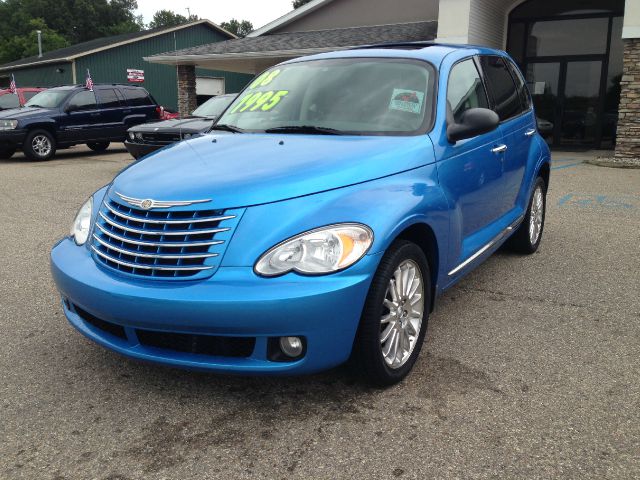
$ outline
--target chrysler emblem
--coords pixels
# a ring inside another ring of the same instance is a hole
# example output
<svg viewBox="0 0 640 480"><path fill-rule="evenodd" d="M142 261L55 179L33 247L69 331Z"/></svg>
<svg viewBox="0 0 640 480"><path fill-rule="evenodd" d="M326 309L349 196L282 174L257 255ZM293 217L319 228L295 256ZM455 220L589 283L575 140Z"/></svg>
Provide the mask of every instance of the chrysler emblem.
<svg viewBox="0 0 640 480"><path fill-rule="evenodd" d="M154 208L168 208L181 206L185 206L210 202L212 199L186 200L173 200L175 201L167 200L142 199L126 196L118 192L113 192L119 197L126 202L131 205L147 210Z"/></svg>

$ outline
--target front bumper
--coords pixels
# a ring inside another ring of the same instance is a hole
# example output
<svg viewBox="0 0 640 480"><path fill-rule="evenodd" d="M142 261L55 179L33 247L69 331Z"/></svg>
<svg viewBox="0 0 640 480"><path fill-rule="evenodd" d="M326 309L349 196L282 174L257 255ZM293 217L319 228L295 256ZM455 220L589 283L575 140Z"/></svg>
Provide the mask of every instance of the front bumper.
<svg viewBox="0 0 640 480"><path fill-rule="evenodd" d="M382 255L367 255L351 268L333 275L310 277L291 274L269 279L257 276L251 267L220 267L213 277L200 281L168 282L141 279L133 281L98 266L86 248L76 246L72 240L64 239L54 247L51 253L51 266L54 279L64 299L64 312L71 324L86 336L105 347L130 357L180 367L228 373L251 374L300 374L316 372L341 364L348 359L372 276ZM242 358L196 354L142 345L136 334L136 329L184 334L255 338L255 347L250 355ZM267 353L268 339L282 336L301 336L307 340L306 353L300 360L289 362L269 361ZM104 321L123 327L127 338L120 338L96 327L78 314L73 305Z"/></svg>
<svg viewBox="0 0 640 480"><path fill-rule="evenodd" d="M168 145L158 145L138 143L133 143L128 140L125 140L124 144L129 153L136 159L140 158L156 151L167 146Z"/></svg>
<svg viewBox="0 0 640 480"><path fill-rule="evenodd" d="M5 151L19 149L22 145L24 141L26 134L25 130L18 129L16 130L6 130L0 131L0 150Z"/></svg>

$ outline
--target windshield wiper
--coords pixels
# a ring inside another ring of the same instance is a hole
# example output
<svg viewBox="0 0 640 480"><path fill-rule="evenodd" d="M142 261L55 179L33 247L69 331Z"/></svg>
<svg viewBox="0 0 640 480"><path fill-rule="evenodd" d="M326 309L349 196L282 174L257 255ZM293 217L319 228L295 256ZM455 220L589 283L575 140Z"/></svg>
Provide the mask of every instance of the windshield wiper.
<svg viewBox="0 0 640 480"><path fill-rule="evenodd" d="M211 127L211 130L220 130L227 131L235 133L244 133L245 130L241 128L232 125L226 124L216 124Z"/></svg>
<svg viewBox="0 0 640 480"><path fill-rule="evenodd" d="M322 127L310 125L304 125L300 126L296 125L292 125L290 126L284 126L276 127L265 129L265 133L300 133L302 134L307 133L311 134L334 135L341 135L345 133L343 131L327 127Z"/></svg>

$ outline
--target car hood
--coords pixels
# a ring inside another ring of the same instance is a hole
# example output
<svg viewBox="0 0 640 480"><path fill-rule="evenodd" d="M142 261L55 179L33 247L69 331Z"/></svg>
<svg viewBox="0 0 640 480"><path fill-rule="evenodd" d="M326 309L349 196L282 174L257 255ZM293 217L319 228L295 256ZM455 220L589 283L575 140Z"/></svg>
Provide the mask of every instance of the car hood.
<svg viewBox="0 0 640 480"><path fill-rule="evenodd" d="M0 111L0 119L13 119L17 120L26 119L34 117L39 117L51 115L52 109L40 108L26 107L21 108L16 108L4 110Z"/></svg>
<svg viewBox="0 0 640 480"><path fill-rule="evenodd" d="M118 193L135 198L171 201L176 200L212 199L212 208L234 208L274 202L365 182L415 168L434 162L433 148L429 136L339 136L252 134L215 134L181 142L161 150L130 166L116 177L110 190L111 194Z"/></svg>
<svg viewBox="0 0 640 480"><path fill-rule="evenodd" d="M214 118L192 117L193 118L178 119L174 119L157 122L141 124L129 129L130 132L141 132L146 133L150 132L169 133L176 133L180 132L197 133L209 131L215 120Z"/></svg>

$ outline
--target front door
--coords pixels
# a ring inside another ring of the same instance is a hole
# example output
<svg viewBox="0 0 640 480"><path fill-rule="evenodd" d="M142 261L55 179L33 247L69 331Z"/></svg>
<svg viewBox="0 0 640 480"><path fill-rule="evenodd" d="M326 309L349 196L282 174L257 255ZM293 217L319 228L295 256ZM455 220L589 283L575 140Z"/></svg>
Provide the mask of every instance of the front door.
<svg viewBox="0 0 640 480"><path fill-rule="evenodd" d="M554 61L535 61L527 63L526 72L527 82L532 95L537 117L538 129L549 145L569 147L591 147L599 144L602 130L602 102L603 60L598 58L577 59Z"/></svg>

